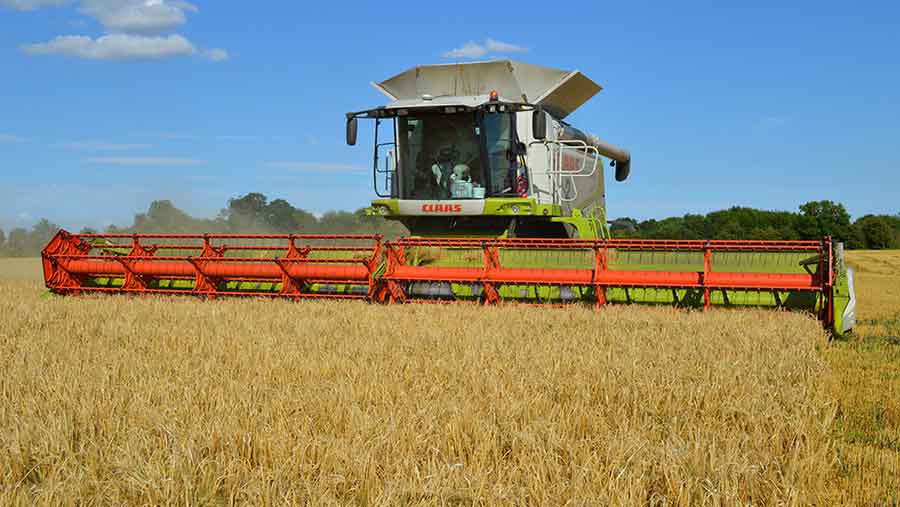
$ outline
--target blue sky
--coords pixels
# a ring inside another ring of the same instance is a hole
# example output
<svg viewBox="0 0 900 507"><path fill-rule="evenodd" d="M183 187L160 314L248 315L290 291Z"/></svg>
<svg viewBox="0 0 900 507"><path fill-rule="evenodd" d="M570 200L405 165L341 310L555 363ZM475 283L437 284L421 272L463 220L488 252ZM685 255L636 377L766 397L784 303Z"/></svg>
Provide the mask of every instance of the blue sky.
<svg viewBox="0 0 900 507"><path fill-rule="evenodd" d="M608 215L647 218L709 211L738 205L790 210L811 199L842 201L853 215L900 212L900 3L758 2L735 8L724 2L567 2L548 11L523 1L511 9L497 2L386 4L317 3L313 9L304 2L186 2L170 0L0 0L0 227L29 226L42 216L68 227L127 224L154 199L167 198L196 216L213 216L230 197L254 190L316 212L363 207L371 198L371 134L364 128L356 148L343 145L343 112L374 107L385 100L368 85L417 64L496 58L508 58L584 72L606 89L568 119L577 126L632 150L632 176L625 184L608 180Z"/></svg>

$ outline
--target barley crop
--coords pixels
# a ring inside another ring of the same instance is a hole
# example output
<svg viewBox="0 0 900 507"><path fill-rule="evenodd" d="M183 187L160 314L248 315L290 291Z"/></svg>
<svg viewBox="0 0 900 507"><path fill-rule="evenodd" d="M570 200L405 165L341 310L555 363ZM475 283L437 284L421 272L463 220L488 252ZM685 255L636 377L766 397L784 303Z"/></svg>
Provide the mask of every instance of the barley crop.
<svg viewBox="0 0 900 507"><path fill-rule="evenodd" d="M820 386L827 366L820 353L828 338L813 319L800 314L766 311L687 311L668 308L618 307L596 312L586 308L551 309L516 306L424 305L382 306L351 302L303 302L112 297L42 298L36 281L6 279L0 291L0 504L199 505L822 505L836 470L828 435L836 409Z"/></svg>

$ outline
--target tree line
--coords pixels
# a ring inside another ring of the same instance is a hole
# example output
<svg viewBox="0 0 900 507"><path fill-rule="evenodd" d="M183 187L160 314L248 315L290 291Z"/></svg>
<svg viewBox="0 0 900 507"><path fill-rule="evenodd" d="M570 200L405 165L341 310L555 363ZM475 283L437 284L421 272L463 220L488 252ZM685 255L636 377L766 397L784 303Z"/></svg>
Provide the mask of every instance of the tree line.
<svg viewBox="0 0 900 507"><path fill-rule="evenodd" d="M867 215L853 221L842 204L826 200L809 202L800 206L798 212L760 210L746 207L737 207L705 214L687 214L683 216L639 221L626 217L611 221L613 236L653 239L752 239L775 240L819 239L827 234L843 242L850 249L881 249L900 248L900 215ZM213 218L197 218L178 208L169 200L153 201L146 212L137 214L130 226L108 226L103 233L378 233L390 238L404 235L408 232L401 224L376 216L367 216L363 208L356 211L331 211L319 216L292 205L284 199L270 200L261 193L250 193L228 200L227 206ZM7 233L0 229L0 256L35 256L49 241L60 227L46 219L42 219L30 229L16 228ZM100 232L85 227L81 233Z"/></svg>
<svg viewBox="0 0 900 507"><path fill-rule="evenodd" d="M827 235L844 242L846 247L852 249L885 249L900 248L900 213L893 215L866 215L853 221L842 204L824 200L808 202L800 206L798 212L760 210L746 207L733 207L727 210L715 211L704 215L692 214L676 217L639 221L629 218L622 218L612 221L613 236L652 239L724 239L783 240L819 239Z"/></svg>
<svg viewBox="0 0 900 507"><path fill-rule="evenodd" d="M132 225L127 227L108 226L106 233L262 233L297 233L382 234L389 238L405 234L406 230L400 224L386 220L379 216L367 216L364 208L352 212L344 211L330 211L318 216L303 209L295 207L283 199L270 200L262 193L249 193L240 197L230 199L227 204L214 218L196 218L176 207L168 200L152 201L147 212L135 215Z"/></svg>
<svg viewBox="0 0 900 507"><path fill-rule="evenodd" d="M132 225L126 226L111 225L100 231L88 227L80 229L80 233L105 233L109 234L150 233L307 233L380 234L392 238L408 234L402 225L379 216L367 216L364 208L353 212L343 211L330 211L318 216L300 208L295 207L283 199L270 200L262 193L249 193L240 197L230 199L225 207L213 218L197 218L178 208L169 200L153 201L146 212L135 214ZM0 228L0 256L36 256L58 231L60 227L46 219L42 219L30 230L20 227L6 233Z"/></svg>

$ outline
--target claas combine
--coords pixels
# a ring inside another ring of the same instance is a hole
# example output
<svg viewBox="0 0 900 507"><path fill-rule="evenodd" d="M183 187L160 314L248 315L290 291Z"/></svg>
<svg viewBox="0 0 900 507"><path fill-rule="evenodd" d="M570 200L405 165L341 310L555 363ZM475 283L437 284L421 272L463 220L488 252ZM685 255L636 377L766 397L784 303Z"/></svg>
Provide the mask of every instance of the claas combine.
<svg viewBox="0 0 900 507"><path fill-rule="evenodd" d="M852 271L845 266L842 245L826 237L813 241L661 240L611 238L606 216L605 159L621 183L630 175L631 153L570 125L564 119L602 89L584 74L510 61L495 61L416 67L375 85L390 101L384 106L347 114L346 143L355 146L360 119L374 122L373 201L368 212L404 223L411 236L389 241L375 235L226 235L72 234L61 230L42 252L46 286L56 294L119 293L302 298L356 298L379 303L428 302L515 302L556 305L581 303L601 308L609 304L669 304L690 307L770 307L808 311L838 335L853 329L855 314Z"/></svg>

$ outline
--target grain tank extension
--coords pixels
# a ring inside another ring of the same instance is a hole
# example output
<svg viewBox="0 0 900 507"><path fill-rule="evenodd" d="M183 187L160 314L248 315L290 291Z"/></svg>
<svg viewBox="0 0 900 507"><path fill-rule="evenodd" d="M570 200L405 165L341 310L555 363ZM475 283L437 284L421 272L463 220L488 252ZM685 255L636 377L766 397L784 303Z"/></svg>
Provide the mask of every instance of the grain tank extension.
<svg viewBox="0 0 900 507"><path fill-rule="evenodd" d="M816 241L649 240L610 238L606 215L606 166L614 172L610 179L625 182L632 166L629 151L567 124L566 118L602 89L584 74L511 61L418 66L373 85L390 99L386 105L347 114L346 142L355 145L361 119L373 120L375 132L373 174L375 195L369 212L406 224L412 236L384 242L380 236L354 235L71 234L61 230L42 253L46 287L58 294L112 293L192 295L209 298L232 296L359 299L387 304L420 301L495 303L584 304L600 309L609 304L664 304L707 309L715 307L762 307L792 309L810 313L838 335L854 327L855 305L852 271L844 265L843 247L826 237Z"/></svg>

